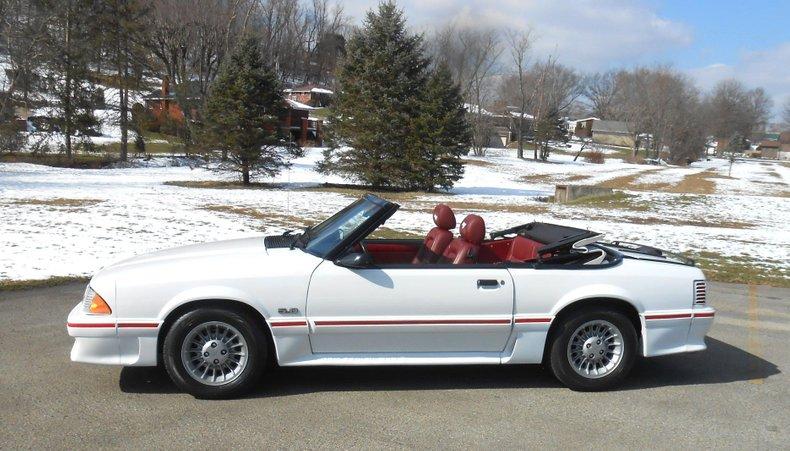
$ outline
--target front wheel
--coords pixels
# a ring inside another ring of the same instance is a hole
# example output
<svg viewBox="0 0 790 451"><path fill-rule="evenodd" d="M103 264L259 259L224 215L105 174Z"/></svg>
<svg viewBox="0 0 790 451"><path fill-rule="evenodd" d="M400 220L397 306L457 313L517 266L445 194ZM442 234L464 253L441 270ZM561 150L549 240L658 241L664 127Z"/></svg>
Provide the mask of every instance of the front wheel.
<svg viewBox="0 0 790 451"><path fill-rule="evenodd" d="M178 318L167 334L163 348L163 357L164 365L173 382L180 388L198 398L228 398L242 395L251 389L260 377L265 367L267 352L267 341L260 329L254 326L254 320L241 312L212 308L192 310Z"/></svg>
<svg viewBox="0 0 790 451"><path fill-rule="evenodd" d="M597 391L609 389L622 382L632 368L637 355L637 338L634 326L626 316L616 311L605 311L593 309L585 309L574 314L562 323L554 334L549 351L550 367L556 378L573 390L586 391Z"/></svg>

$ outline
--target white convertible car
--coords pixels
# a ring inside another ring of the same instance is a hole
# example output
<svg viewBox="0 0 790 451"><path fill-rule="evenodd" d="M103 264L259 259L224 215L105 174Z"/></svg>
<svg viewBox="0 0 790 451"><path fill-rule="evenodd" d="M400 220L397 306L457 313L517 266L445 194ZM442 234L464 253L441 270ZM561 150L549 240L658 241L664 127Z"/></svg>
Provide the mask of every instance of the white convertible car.
<svg viewBox="0 0 790 451"><path fill-rule="evenodd" d="M484 220L478 215L467 215L455 236L456 218L448 206L439 204L434 211L435 226L424 240L394 240L366 238L398 210L398 205L368 194L319 224L297 233L186 246L129 259L103 269L91 279L83 300L68 314L67 331L75 340L70 359L79 362L135 366L163 365L177 386L198 397L215 398L238 396L253 387L271 364L286 366L339 365L545 364L561 382L576 390L602 390L622 382L638 357L705 350L704 338L713 321L714 310L706 304L706 283L702 272L689 261L651 247L600 240L599 233L544 223L531 223L485 236Z"/></svg>

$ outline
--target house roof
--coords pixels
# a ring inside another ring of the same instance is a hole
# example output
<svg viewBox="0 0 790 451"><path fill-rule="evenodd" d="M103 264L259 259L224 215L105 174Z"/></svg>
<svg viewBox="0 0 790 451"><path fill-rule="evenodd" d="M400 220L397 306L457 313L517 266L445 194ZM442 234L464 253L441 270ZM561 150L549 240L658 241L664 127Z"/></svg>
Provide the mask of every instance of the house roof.
<svg viewBox="0 0 790 451"><path fill-rule="evenodd" d="M631 132L627 123L622 121L597 120L593 122L592 131L602 133L613 133L630 134Z"/></svg>
<svg viewBox="0 0 790 451"><path fill-rule="evenodd" d="M284 89L284 92L288 93L295 92L310 92L314 93L323 94L333 95L334 93L333 91L316 85L303 85Z"/></svg>
<svg viewBox="0 0 790 451"><path fill-rule="evenodd" d="M591 120L596 121L600 121L600 119L596 117L589 117L585 118L572 120L572 122L583 122Z"/></svg>
<svg viewBox="0 0 790 451"><path fill-rule="evenodd" d="M285 99L289 106L291 108L295 110L314 110L315 108L309 105L290 99Z"/></svg>
<svg viewBox="0 0 790 451"><path fill-rule="evenodd" d="M780 147L780 143L779 141L771 140L764 140L759 143L758 148L778 148Z"/></svg>

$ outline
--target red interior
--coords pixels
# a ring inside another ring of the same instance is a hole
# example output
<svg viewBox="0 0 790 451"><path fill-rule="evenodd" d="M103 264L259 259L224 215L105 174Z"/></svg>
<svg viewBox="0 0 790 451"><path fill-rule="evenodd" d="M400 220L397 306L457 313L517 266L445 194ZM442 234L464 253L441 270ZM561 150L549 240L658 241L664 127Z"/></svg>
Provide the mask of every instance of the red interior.
<svg viewBox="0 0 790 451"><path fill-rule="evenodd" d="M543 244L518 235L518 237L485 241L479 247L477 262L483 264L489 264L500 263L505 261L518 263L532 261L538 258L537 251ZM407 241L400 241L372 240L366 242L366 248L377 264L407 264L412 262L422 244L419 240Z"/></svg>
<svg viewBox="0 0 790 451"><path fill-rule="evenodd" d="M448 206L440 204L434 210L433 218L437 227L430 231L425 240L375 240L365 241L365 246L376 264L388 264L428 263L428 259L420 257L420 253L426 253L426 243L432 247L428 251L434 255L441 255L441 263L470 263L493 264L507 261L519 263L538 260L538 250L544 244L521 236L496 240L482 241L485 234L485 224L483 218L476 215L468 215L461 224L459 237L452 239L453 235L450 230L455 226L455 218ZM437 242L432 237L437 231L449 234L449 238L442 236L442 245L434 249L431 243ZM445 252L437 251L441 246L446 246Z"/></svg>

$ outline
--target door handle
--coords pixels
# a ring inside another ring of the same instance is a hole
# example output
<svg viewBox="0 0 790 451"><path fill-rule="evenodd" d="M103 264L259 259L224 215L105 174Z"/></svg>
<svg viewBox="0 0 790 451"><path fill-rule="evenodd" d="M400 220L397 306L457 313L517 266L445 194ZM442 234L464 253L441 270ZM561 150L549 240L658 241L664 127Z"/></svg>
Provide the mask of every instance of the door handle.
<svg viewBox="0 0 790 451"><path fill-rule="evenodd" d="M499 287L501 282L495 279L478 279L477 282L477 286L480 290L480 288L487 289L494 289ZM504 282L501 283L504 284Z"/></svg>

